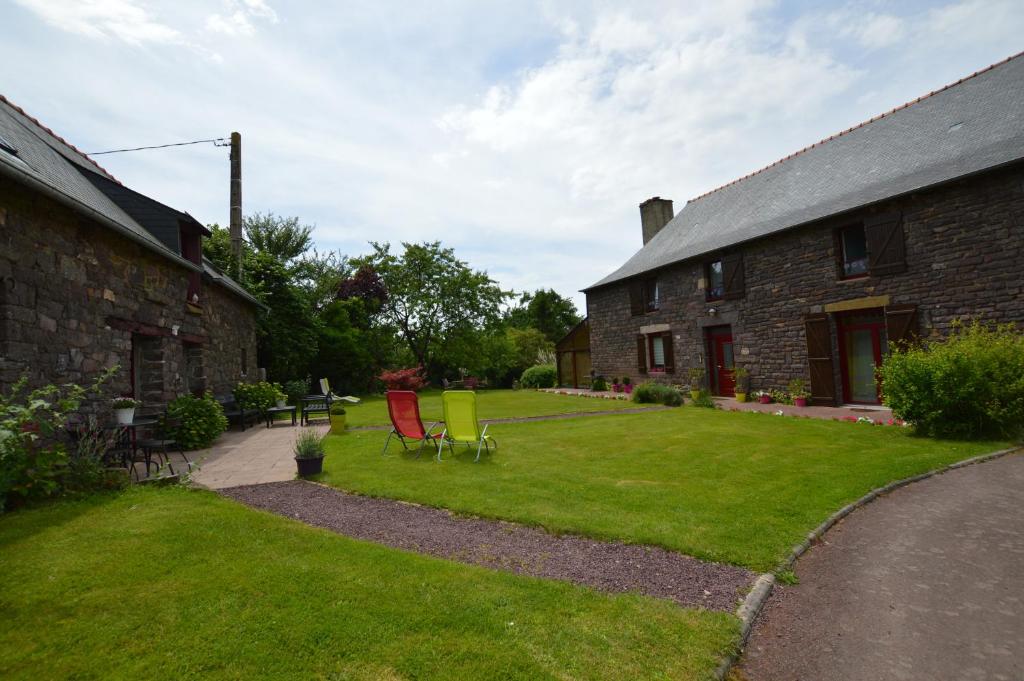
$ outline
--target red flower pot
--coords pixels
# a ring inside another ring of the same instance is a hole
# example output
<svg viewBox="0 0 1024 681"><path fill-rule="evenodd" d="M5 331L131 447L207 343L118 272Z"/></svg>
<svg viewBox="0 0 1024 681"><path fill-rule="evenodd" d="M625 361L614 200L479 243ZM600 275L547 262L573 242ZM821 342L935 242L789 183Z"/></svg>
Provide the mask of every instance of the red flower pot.
<svg viewBox="0 0 1024 681"><path fill-rule="evenodd" d="M794 399L795 406L802 408L807 406L807 397L798 397Z"/></svg>
<svg viewBox="0 0 1024 681"><path fill-rule="evenodd" d="M759 403L764 404L770 404L771 402L771 396L767 395L761 395L763 396L759 396Z"/></svg>

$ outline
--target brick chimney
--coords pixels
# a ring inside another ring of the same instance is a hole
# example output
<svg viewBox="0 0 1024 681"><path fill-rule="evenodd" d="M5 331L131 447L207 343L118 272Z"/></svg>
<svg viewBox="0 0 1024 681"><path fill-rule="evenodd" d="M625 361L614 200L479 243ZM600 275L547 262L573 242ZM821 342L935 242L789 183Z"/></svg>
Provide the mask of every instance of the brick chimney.
<svg viewBox="0 0 1024 681"><path fill-rule="evenodd" d="M641 216L643 242L645 246L674 216L672 200L652 197L639 205Z"/></svg>

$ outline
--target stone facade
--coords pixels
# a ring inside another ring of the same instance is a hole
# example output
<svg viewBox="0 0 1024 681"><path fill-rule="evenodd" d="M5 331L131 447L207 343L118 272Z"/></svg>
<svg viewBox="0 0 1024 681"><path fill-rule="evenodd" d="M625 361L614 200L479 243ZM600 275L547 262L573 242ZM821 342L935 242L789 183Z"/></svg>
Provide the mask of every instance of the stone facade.
<svg viewBox="0 0 1024 681"><path fill-rule="evenodd" d="M737 364L749 368L751 388L783 389L792 378L809 379L809 362L804 317L817 313L828 314L833 356L838 357L836 314L840 309L881 309L897 305L916 306L917 324L923 336L944 334L958 317L995 322L1024 322L1024 165L1017 164L865 209L757 239L721 253L672 265L644 276L657 276L660 304L659 310L635 316L631 314L630 280L587 291L587 308L591 329L591 355L595 373L608 377L625 375L640 381L637 335L669 328L674 350L674 372L650 375L660 381L687 384L689 368L707 365L706 328L730 325ZM902 212L906 259L905 272L853 279L839 277L836 229L894 209ZM705 265L723 254L742 252L746 285L742 297L732 300L707 301ZM842 396L838 360L834 368L837 396Z"/></svg>
<svg viewBox="0 0 1024 681"><path fill-rule="evenodd" d="M256 306L223 287L205 280L199 307L187 304L188 269L145 249L112 230L18 184L0 176L0 390L26 374L32 386L67 382L88 383L104 368L117 364L122 368L108 389L111 395L133 395L144 401L144 411L153 411L180 394L209 389L218 395L229 394L236 382L256 378Z"/></svg>

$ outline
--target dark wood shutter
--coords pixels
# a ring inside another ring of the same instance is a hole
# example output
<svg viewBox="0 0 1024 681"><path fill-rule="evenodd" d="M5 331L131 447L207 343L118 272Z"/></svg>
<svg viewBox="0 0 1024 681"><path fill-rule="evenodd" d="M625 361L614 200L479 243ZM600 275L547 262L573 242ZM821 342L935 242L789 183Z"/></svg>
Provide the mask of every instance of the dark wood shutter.
<svg viewBox="0 0 1024 681"><path fill-rule="evenodd" d="M636 344L637 342L638 370L640 374L647 374L648 369L647 364L647 340L645 335L637 335Z"/></svg>
<svg viewBox="0 0 1024 681"><path fill-rule="evenodd" d="M901 214L897 212L869 216L865 221L864 226L869 262L869 271L872 276L878 276L899 273L906 270L905 242Z"/></svg>
<svg viewBox="0 0 1024 681"><path fill-rule="evenodd" d="M663 344L664 354L665 370L666 374L674 374L674 361L673 338L671 332L663 334Z"/></svg>
<svg viewBox="0 0 1024 681"><path fill-rule="evenodd" d="M738 253L724 256L722 260L724 292L723 299L738 299L743 297L745 293L745 277L742 254Z"/></svg>
<svg viewBox="0 0 1024 681"><path fill-rule="evenodd" d="M643 282L639 281L632 281L629 286L631 315L636 316L644 314L646 305L645 300L645 295Z"/></svg>
<svg viewBox="0 0 1024 681"><path fill-rule="evenodd" d="M890 350L900 346L904 346L915 343L918 338L918 329L917 306L913 305L894 305L885 307L885 314L887 339Z"/></svg>
<svg viewBox="0 0 1024 681"><path fill-rule="evenodd" d="M804 318L806 338L811 384L811 403L815 405L828 406L834 406L836 401L835 394L835 382L833 372L833 365L831 335L828 314L823 314L809 315Z"/></svg>

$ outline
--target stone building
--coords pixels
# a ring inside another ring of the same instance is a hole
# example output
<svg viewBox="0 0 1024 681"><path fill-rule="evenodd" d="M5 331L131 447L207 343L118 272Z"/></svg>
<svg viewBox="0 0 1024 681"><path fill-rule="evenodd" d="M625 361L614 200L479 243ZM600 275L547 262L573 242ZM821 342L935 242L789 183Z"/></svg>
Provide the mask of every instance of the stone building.
<svg viewBox="0 0 1024 681"><path fill-rule="evenodd" d="M218 395L228 394L238 382L256 379L256 316L261 305L244 289L201 257L201 239L210 232L194 218L125 187L104 169L0 95L0 389L5 390L24 374L33 387L49 383L90 382L102 369L116 364L122 368L110 388L112 394L136 396L146 411L155 411L178 395L209 390Z"/></svg>
<svg viewBox="0 0 1024 681"><path fill-rule="evenodd" d="M1024 322L1024 57L1018 55L942 89L797 152L771 165L687 202L678 215L673 215L672 202L656 197L640 205L644 246L617 270L585 290L591 335L591 358L595 373L686 384L694 367L715 395L733 394L733 367L740 364L749 369L751 388L784 389L792 378L809 381L814 404L876 403L880 400L873 371L892 344L917 336L940 336L959 318L996 322Z"/></svg>

